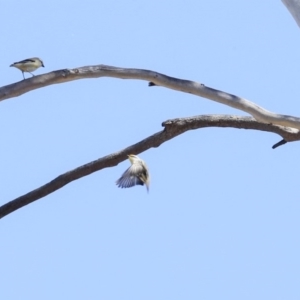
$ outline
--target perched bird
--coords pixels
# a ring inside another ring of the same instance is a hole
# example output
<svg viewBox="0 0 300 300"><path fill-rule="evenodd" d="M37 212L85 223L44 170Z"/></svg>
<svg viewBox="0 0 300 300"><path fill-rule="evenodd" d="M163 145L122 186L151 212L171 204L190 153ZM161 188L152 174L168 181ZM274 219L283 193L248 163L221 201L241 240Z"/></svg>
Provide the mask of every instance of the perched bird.
<svg viewBox="0 0 300 300"><path fill-rule="evenodd" d="M122 175L116 182L117 186L123 188L127 188L132 187L136 185L144 185L145 183L148 193L149 191L149 187L150 179L149 172L147 166L144 161L137 156L132 154L131 153L128 157L131 163L131 165Z"/></svg>
<svg viewBox="0 0 300 300"><path fill-rule="evenodd" d="M25 80L24 73L24 72L28 72L33 76L35 75L30 72L34 71L40 67L44 67L43 61L40 59L36 57L35 58L31 58L16 62L10 65L10 67L14 67L22 71L23 77Z"/></svg>

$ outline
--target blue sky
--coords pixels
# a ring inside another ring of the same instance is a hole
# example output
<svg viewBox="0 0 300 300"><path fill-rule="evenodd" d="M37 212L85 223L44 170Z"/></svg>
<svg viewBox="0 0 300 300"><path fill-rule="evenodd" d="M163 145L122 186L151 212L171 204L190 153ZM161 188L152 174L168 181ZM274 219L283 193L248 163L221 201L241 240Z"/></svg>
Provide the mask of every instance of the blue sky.
<svg viewBox="0 0 300 300"><path fill-rule="evenodd" d="M291 143L274 150L270 148L282 138L266 132L210 128L188 132L160 146L139 154L149 165L152 180L149 195L144 187L118 189L114 183L129 165L128 160L113 168L103 170L69 184L60 190L0 220L1 250L1 297L6 300L29 299L33 300L72 299L205 299L209 300L220 299L300 299L300 240L299 143ZM21 72L8 66L13 62L36 56L43 58L45 69L36 70L35 75L59 69L101 64L123 67L148 69L176 77L201 82L208 86L244 97L271 111L300 116L299 65L300 31L285 6L279 1L133 1L114 3L107 1L11 1L1 3L2 49L0 59L1 87L23 79ZM245 114L234 109L202 98L158 87L149 88L144 81L102 78L76 81L46 87L0 103L1 171L0 199L3 204L38 187L67 171L128 146L162 129L161 123L167 119L205 114Z"/></svg>

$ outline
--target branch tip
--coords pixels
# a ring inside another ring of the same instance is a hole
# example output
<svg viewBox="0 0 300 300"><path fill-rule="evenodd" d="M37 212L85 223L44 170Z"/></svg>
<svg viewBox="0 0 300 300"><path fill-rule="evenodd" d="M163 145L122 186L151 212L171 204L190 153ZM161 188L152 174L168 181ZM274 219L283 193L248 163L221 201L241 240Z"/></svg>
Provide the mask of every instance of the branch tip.
<svg viewBox="0 0 300 300"><path fill-rule="evenodd" d="M274 149L278 147L287 143L288 142L284 139L282 139L282 140L272 146L272 149Z"/></svg>

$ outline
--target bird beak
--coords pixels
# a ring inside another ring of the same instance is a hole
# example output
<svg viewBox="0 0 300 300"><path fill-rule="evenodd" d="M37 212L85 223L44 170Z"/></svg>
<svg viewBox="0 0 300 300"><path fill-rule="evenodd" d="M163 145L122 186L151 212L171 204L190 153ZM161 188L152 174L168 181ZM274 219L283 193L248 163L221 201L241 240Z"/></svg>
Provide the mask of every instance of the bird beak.
<svg viewBox="0 0 300 300"><path fill-rule="evenodd" d="M45 67L43 63L42 62L42 67Z"/></svg>

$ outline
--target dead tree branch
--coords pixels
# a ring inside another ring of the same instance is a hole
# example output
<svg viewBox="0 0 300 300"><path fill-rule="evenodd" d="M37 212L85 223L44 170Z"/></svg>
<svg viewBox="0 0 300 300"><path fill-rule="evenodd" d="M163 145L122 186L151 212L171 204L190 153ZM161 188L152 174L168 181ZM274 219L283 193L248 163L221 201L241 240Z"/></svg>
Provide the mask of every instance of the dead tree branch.
<svg viewBox="0 0 300 300"><path fill-rule="evenodd" d="M0 88L0 101L21 95L32 90L47 86L53 84L64 83L70 81L89 78L110 77L125 79L132 79L145 80L154 83L154 85L160 86L206 98L246 112L253 116L256 120L262 123L269 123L289 127L300 130L300 118L292 116L277 114L269 111L246 99L208 87L203 84L191 81L174 78L155 72L149 70L122 68L100 65L88 66L72 69L64 69L37 76L6 86Z"/></svg>
<svg viewBox="0 0 300 300"><path fill-rule="evenodd" d="M69 171L57 177L51 181L40 187L5 204L0 207L0 218L4 217L20 208L46 196L71 182L93 173L102 169L115 166L126 159L128 154L133 153L138 154L152 148L156 148L165 142L187 131L203 128L214 127L226 127L242 129L250 129L270 132L278 134L286 141L293 141L300 140L300 134L283 127L258 122L251 117L244 117L228 115L203 115L186 118L181 118L168 120L162 123L164 130L154 134L141 141L122 150L108 155Z"/></svg>

